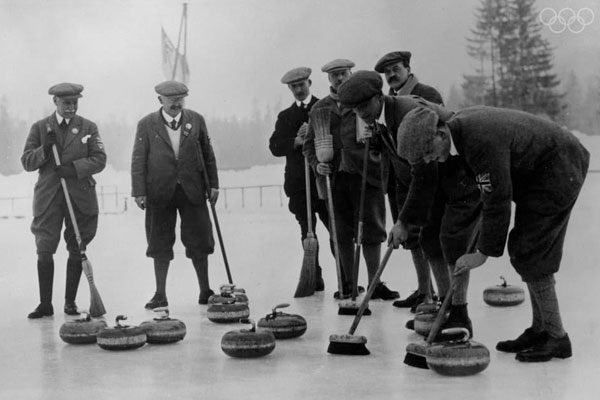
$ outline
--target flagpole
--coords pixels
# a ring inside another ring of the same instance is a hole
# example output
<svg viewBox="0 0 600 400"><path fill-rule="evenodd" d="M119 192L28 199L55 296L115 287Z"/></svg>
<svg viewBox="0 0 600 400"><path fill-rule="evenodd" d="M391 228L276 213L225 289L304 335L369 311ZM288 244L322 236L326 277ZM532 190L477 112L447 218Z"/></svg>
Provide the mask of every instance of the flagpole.
<svg viewBox="0 0 600 400"><path fill-rule="evenodd" d="M187 3L183 3L183 10L179 28L178 39L175 56L175 60L173 69L172 74L172 80L176 79L175 78L177 66L179 58L179 52L181 41L181 35L184 21L185 19L186 27L186 31L185 35L187 38L187 20L186 16L187 12ZM186 48L186 43L185 46Z"/></svg>

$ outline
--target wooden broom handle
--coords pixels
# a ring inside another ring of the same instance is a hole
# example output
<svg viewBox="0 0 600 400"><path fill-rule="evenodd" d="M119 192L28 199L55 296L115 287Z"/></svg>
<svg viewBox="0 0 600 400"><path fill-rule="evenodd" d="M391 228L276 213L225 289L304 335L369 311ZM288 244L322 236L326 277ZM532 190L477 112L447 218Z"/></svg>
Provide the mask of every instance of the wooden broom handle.
<svg viewBox="0 0 600 400"><path fill-rule="evenodd" d="M352 292L352 300L355 300L358 294L358 272L360 261L360 256L362 241L364 210L364 205L366 194L366 179L368 170L369 138L365 138L363 155L363 159L361 183L361 188L359 204L359 216L358 221L356 243L352 273L352 281L353 285Z"/></svg>
<svg viewBox="0 0 600 400"><path fill-rule="evenodd" d="M313 234L312 215L311 191L310 178L310 174L309 165L308 161L306 157L304 157L305 182L306 199L307 207L307 212L308 232Z"/></svg>

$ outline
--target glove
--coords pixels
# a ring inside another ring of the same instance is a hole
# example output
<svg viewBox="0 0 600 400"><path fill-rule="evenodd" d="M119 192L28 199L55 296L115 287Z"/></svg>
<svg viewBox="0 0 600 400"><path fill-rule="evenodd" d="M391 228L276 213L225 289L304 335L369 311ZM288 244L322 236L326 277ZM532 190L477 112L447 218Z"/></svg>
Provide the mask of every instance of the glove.
<svg viewBox="0 0 600 400"><path fill-rule="evenodd" d="M332 167L330 163L318 163L316 167L316 171L321 175L328 175L332 173Z"/></svg>
<svg viewBox="0 0 600 400"><path fill-rule="evenodd" d="M297 133L297 136L305 136L308 130L308 125L305 121L300 127Z"/></svg>
<svg viewBox="0 0 600 400"><path fill-rule="evenodd" d="M69 164L60 165L55 168L54 170L59 177L62 178L66 179L71 178L75 178L77 177L77 173L75 168L73 164L69 162Z"/></svg>
<svg viewBox="0 0 600 400"><path fill-rule="evenodd" d="M46 139L44 145L43 144L43 149L45 157L50 157L52 153L52 146L58 143L57 142L56 134L53 130L49 130L46 135Z"/></svg>

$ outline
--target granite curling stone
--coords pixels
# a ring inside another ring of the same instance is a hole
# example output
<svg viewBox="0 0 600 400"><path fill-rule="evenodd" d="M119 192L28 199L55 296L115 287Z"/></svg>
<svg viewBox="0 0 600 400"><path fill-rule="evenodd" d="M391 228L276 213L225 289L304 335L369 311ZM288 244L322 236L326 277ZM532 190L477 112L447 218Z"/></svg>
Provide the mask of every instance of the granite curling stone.
<svg viewBox="0 0 600 400"><path fill-rule="evenodd" d="M186 334L186 325L181 321L177 319L173 319L169 317L169 309L164 307L154 309L154 312L158 313L162 313L162 315L152 320L142 322L139 327L144 329L146 333L148 343L155 344L162 344L173 343L182 340Z"/></svg>
<svg viewBox="0 0 600 400"><path fill-rule="evenodd" d="M145 329L138 327L132 327L125 325L121 325L120 321L128 319L127 317L122 315L116 316L116 324L114 328L107 328L98 333L97 338L97 343L102 349L109 350L126 350L135 349L143 346L147 340Z"/></svg>
<svg viewBox="0 0 600 400"><path fill-rule="evenodd" d="M219 290L221 292L218 294L211 295L208 300L208 304L222 303L226 301L231 298L235 299L237 303L243 303L248 304L249 301L244 289L236 288L235 285L227 284L222 284Z"/></svg>
<svg viewBox="0 0 600 400"><path fill-rule="evenodd" d="M229 356L237 358L255 358L264 356L270 353L274 350L276 345L275 341L275 337L271 331L263 329L256 329L256 324L251 319L243 319L239 322L252 324L251 329L244 329L228 332L222 337L221 344L222 350Z"/></svg>
<svg viewBox="0 0 600 400"><path fill-rule="evenodd" d="M485 303L492 306L505 307L518 305L524 302L525 298L525 292L521 287L513 285L508 285L504 277L500 276L503 282L502 284L486 288L483 293L483 298Z"/></svg>
<svg viewBox="0 0 600 400"><path fill-rule="evenodd" d="M102 330L107 328L107 323L102 319L92 319L88 313L82 313L85 317L66 322L60 327L59 334L60 338L65 342L71 344L85 344L96 343L97 339L97 334Z"/></svg>
<svg viewBox="0 0 600 400"><path fill-rule="evenodd" d="M220 323L227 323L238 322L240 319L249 318L249 308L247 303L237 303L233 297L225 299L220 303L209 303L207 311L207 316L210 321Z"/></svg>
<svg viewBox="0 0 600 400"><path fill-rule="evenodd" d="M490 362L490 354L488 349L482 344L468 339L469 333L467 329L463 328L452 328L441 331L445 334L452 334L463 333L463 338L453 341L436 343L427 348L426 355L426 361L429 368L442 375L451 376L467 376L476 374L486 369Z"/></svg>
<svg viewBox="0 0 600 400"><path fill-rule="evenodd" d="M414 331L418 334L426 337L429 333L434 322L437 316L437 312L420 312L415 315L414 322Z"/></svg>
<svg viewBox="0 0 600 400"><path fill-rule="evenodd" d="M299 337L305 333L307 329L307 322L302 316L294 314L288 314L276 310L282 308L289 307L289 304L283 303L273 307L272 312L259 320L258 327L271 331L276 339L282 339Z"/></svg>

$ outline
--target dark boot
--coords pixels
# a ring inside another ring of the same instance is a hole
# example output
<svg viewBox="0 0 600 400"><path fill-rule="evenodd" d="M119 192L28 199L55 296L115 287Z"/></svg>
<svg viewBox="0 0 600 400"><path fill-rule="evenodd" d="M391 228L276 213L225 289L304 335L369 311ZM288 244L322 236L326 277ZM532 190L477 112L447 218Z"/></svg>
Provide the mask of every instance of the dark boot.
<svg viewBox="0 0 600 400"><path fill-rule="evenodd" d="M393 304L394 307L403 308L410 308L414 306L419 299L421 295L422 296L424 297L424 295L419 293L416 289L412 294L405 299L401 300L394 301Z"/></svg>
<svg viewBox="0 0 600 400"><path fill-rule="evenodd" d="M315 291L324 291L325 285L324 287L324 282L322 276L322 270L320 266L317 266L316 271L316 282Z"/></svg>
<svg viewBox="0 0 600 400"><path fill-rule="evenodd" d="M531 348L537 345L544 343L548 338L547 333L543 331L541 332L535 332L530 326L518 337L514 340L501 341L497 343L496 348L498 351L514 353L518 353Z"/></svg>
<svg viewBox="0 0 600 400"><path fill-rule="evenodd" d="M154 259L154 267L156 287L156 291L153 297L149 302L145 304L145 309L153 309L159 307L164 307L168 306L166 295L166 282L170 260Z"/></svg>
<svg viewBox="0 0 600 400"><path fill-rule="evenodd" d="M71 258L70 256L67 262L65 293L65 299L64 312L69 315L79 315L75 301L82 272L82 262L79 256Z"/></svg>
<svg viewBox="0 0 600 400"><path fill-rule="evenodd" d="M554 338L548 335L547 339L544 343L540 343L529 349L516 353L516 359L523 362L545 362L550 360L554 357L564 359L572 356L572 351L570 339L569 340L568 334L561 338Z"/></svg>
<svg viewBox="0 0 600 400"><path fill-rule="evenodd" d="M166 307L168 306L168 302L166 296L163 294L155 293L151 300L147 303L145 304L145 308L148 309L154 309L160 307Z"/></svg>
<svg viewBox="0 0 600 400"><path fill-rule="evenodd" d="M409 319L405 324L405 328L409 329L414 331L414 319Z"/></svg>
<svg viewBox="0 0 600 400"><path fill-rule="evenodd" d="M37 266L39 290L40 303L32 313L28 314L28 319L35 319L47 316L53 316L52 296L54 269L54 264L52 256L38 256Z"/></svg>
<svg viewBox="0 0 600 400"><path fill-rule="evenodd" d="M455 340L462 338L463 334L446 334L442 333L443 330L451 328L464 328L468 330L469 334L469 338L473 337L473 332L472 323L468 315L467 304L463 304L459 305L451 305L449 314L446 322L442 324L439 331L434 340L436 342Z"/></svg>
<svg viewBox="0 0 600 400"><path fill-rule="evenodd" d="M371 299L393 300L396 299L400 297L399 292L390 290L385 284L384 282L379 282L373 292Z"/></svg>

